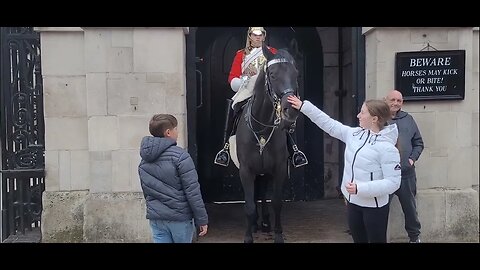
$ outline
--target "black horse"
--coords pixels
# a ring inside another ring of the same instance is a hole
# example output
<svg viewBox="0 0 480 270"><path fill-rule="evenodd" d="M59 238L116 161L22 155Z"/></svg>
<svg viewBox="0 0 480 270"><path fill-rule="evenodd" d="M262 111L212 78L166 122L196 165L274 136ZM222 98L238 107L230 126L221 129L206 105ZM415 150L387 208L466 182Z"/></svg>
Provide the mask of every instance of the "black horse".
<svg viewBox="0 0 480 270"><path fill-rule="evenodd" d="M262 227L270 227L265 199L267 182L273 184L273 195L272 200L275 219L274 231L275 235L274 241L279 244L284 242L281 220L281 213L284 182L287 180L288 153L286 131L290 129L297 119L299 112L293 108L287 101L287 96L297 94L298 88L297 78L298 74L293 56L284 49L278 50L276 54L272 54L264 44L263 53L267 60L264 67L260 72L253 91L253 95L244 108L238 124L236 140L237 152L240 165L239 173L243 187L247 220L247 227L244 238L244 243L253 243L252 231L256 230L257 223L256 198L255 186L262 187L262 191L257 191L258 195L262 197L263 218ZM256 185L255 180L263 182Z"/></svg>

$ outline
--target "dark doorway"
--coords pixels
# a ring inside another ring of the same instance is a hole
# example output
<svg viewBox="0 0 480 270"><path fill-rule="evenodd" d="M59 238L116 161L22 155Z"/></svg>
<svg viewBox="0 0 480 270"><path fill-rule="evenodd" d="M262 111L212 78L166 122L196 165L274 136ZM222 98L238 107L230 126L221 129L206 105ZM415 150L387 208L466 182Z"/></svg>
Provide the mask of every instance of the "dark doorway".
<svg viewBox="0 0 480 270"><path fill-rule="evenodd" d="M225 119L225 112L226 100L234 95L227 80L235 52L245 46L247 27L206 27L204 28L192 28L187 39L187 95L189 138L189 151L196 162L202 191L206 202L243 200L243 194L237 168L232 161L228 168L214 165L213 161L215 154L223 147L223 131ZM299 93L303 98L307 98L317 104L322 104L323 94L323 56L321 43L316 28L266 27L267 34L266 43L276 48L287 48L293 39L298 45L298 52L296 58L299 74ZM323 198L323 136L320 130L302 116L297 120L297 143L300 149L305 152L309 160L309 165L298 169L291 169L290 179L285 185L285 200L313 200Z"/></svg>

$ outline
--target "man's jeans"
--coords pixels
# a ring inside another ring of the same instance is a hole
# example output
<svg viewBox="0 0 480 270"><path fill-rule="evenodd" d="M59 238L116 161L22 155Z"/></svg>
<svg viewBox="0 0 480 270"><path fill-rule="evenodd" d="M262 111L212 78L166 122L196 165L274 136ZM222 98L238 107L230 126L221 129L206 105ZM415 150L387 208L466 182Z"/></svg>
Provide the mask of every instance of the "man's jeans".
<svg viewBox="0 0 480 270"><path fill-rule="evenodd" d="M195 230L193 220L189 220L180 222L176 221L153 220L149 220L153 238L154 243L191 243L193 238L193 234Z"/></svg>

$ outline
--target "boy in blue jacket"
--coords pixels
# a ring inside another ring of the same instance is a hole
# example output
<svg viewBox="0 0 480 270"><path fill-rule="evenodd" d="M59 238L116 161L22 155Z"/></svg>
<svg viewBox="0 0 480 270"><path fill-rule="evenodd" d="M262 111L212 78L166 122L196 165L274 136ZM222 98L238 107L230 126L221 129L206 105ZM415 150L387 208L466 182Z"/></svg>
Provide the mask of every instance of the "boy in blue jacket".
<svg viewBox="0 0 480 270"><path fill-rule="evenodd" d="M140 151L141 160L138 169L141 185L146 202L146 217L150 223L154 243L192 243L195 228L195 224L199 225L200 231L199 236L206 235L208 227L208 217L202 197L197 173L192 159L187 151L177 145L178 131L177 127L178 123L176 118L169 114L155 114L149 122L149 130L152 136L146 136L142 139Z"/></svg>

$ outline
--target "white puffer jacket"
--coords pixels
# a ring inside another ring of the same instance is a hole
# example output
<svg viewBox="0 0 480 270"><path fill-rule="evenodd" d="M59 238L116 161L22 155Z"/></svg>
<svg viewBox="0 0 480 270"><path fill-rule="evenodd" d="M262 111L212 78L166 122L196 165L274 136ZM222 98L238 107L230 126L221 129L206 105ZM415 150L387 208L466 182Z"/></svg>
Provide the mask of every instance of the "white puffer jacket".
<svg viewBox="0 0 480 270"><path fill-rule="evenodd" d="M364 207L381 207L387 204L389 200L389 195L396 191L400 187L401 179L401 172L399 151L395 146L398 136L398 131L396 123L385 127L377 134L367 129L349 127L331 118L311 103L305 100L301 108L301 112L309 118L314 123L330 135L346 143L343 178L341 188L343 194L349 202ZM357 194L350 194L346 191L345 184L352 181L357 184Z"/></svg>

